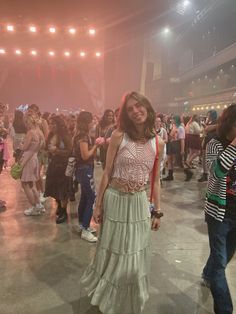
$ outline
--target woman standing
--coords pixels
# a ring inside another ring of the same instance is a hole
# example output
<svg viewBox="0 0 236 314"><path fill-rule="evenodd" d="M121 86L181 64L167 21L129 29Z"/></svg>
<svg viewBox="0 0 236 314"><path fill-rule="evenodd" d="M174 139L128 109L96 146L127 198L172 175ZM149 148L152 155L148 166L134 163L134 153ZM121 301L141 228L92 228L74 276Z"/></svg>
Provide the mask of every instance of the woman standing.
<svg viewBox="0 0 236 314"><path fill-rule="evenodd" d="M226 277L225 271L228 264L234 256L236 248L236 104L231 104L223 113L219 120L216 138L210 140L206 148L206 164L209 171L208 185L206 197L205 210L205 217L207 224L210 249L210 255L204 268L202 277L209 286L214 300L214 312L217 314L233 314L233 305Z"/></svg>
<svg viewBox="0 0 236 314"><path fill-rule="evenodd" d="M72 147L71 140L68 133L64 120L59 116L55 116L49 119L49 124L50 132L47 141L46 147L49 153L48 160L48 166L46 179L45 186L45 196L48 197L48 196L52 197L56 200L57 204L57 216L56 223L59 224L65 222L67 219L67 213L66 209L69 195L69 177L65 177L65 172L67 165L69 155L70 156Z"/></svg>
<svg viewBox="0 0 236 314"><path fill-rule="evenodd" d="M90 227L90 224L93 213L93 207L95 199L94 167L94 157L98 144L94 144L89 134L89 133L93 126L93 115L89 112L83 111L78 115L77 124L77 133L74 139L73 148L76 159L76 180L80 183L81 189L81 194L78 209L79 229L82 233L81 238L89 242L96 242L98 238L92 234L97 230Z"/></svg>
<svg viewBox="0 0 236 314"><path fill-rule="evenodd" d="M26 115L24 120L27 131L26 135L24 139L24 143L19 146L23 153L20 163L23 168L21 179L22 186L28 200L31 205L31 207L23 212L27 216L33 216L42 214L44 207L40 204L39 195L35 185L39 177L39 164L37 156L38 153L41 148L44 147L45 143L43 134L39 128L38 123L38 119L32 116Z"/></svg>
<svg viewBox="0 0 236 314"><path fill-rule="evenodd" d="M168 135L169 139L167 145L168 167L168 176L164 178L163 177L163 181L170 181L174 180L173 174L174 170L174 166L176 159L180 159L179 163L182 167L183 165L184 156L185 150L185 129L183 124L179 115L177 115L173 117L173 123L170 130Z"/></svg>
<svg viewBox="0 0 236 314"><path fill-rule="evenodd" d="M119 116L118 129L113 132L108 149L106 165L99 190L94 211L94 218L96 222L102 224L100 239L94 260L82 277L82 281L88 293L92 298L91 303L98 306L102 313L132 313L137 314L141 313L148 298L148 268L150 257L150 235L151 231L149 206L146 191L148 180L153 168L157 148L158 150L159 162L162 158L163 142L159 139L158 149L156 146L155 123L155 113L148 99L137 92L131 92L124 97ZM160 210L160 164L158 164L154 185L154 201L155 209L152 220L152 229L157 230L160 226L160 218L162 214Z"/></svg>
<svg viewBox="0 0 236 314"><path fill-rule="evenodd" d="M96 136L97 138L100 137L106 138L106 134L109 129L113 126L115 122L114 115L113 111L110 109L106 109L100 121L97 126L96 132ZM102 164L103 170L105 167L106 159L106 155L108 146L104 143L105 144L101 146L99 150L100 156L100 161Z"/></svg>
<svg viewBox="0 0 236 314"><path fill-rule="evenodd" d="M198 182L206 182L208 179L206 163L206 146L209 141L216 136L217 122L217 111L213 110L210 110L207 114L206 122L203 133L204 135L202 145L202 161L203 173L201 177L201 178L198 179Z"/></svg>
<svg viewBox="0 0 236 314"><path fill-rule="evenodd" d="M185 128L186 134L186 143L187 157L185 163L186 167L185 172L186 176L185 181L190 181L193 175L193 173L191 170L193 167L192 163L194 159L198 157L200 155L201 147L201 143L200 134L202 130L201 126L199 124L199 116L195 114L191 118L187 124Z"/></svg>

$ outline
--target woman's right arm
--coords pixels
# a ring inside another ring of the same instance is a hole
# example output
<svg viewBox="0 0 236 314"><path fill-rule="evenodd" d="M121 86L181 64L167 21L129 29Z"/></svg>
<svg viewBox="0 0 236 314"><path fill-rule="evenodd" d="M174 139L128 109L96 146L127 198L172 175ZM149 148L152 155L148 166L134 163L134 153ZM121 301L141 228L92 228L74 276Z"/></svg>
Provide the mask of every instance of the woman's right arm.
<svg viewBox="0 0 236 314"><path fill-rule="evenodd" d="M82 159L86 161L87 160L92 156L94 155L98 146L96 143L91 149L89 149L88 144L88 142L82 141L79 142L79 143L81 154Z"/></svg>
<svg viewBox="0 0 236 314"><path fill-rule="evenodd" d="M104 193L108 185L109 181L113 168L114 160L115 160L116 154L121 143L123 136L123 132L119 131L120 130L115 130L112 134L108 148L106 160L106 164L100 184L96 200L93 217L94 216L95 223L101 223L102 221L103 207L103 199Z"/></svg>

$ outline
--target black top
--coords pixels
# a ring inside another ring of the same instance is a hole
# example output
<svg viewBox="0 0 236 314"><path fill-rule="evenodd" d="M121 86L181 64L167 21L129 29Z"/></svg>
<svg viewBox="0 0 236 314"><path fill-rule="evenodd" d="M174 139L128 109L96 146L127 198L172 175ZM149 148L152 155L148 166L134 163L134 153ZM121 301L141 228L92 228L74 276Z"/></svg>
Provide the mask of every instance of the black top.
<svg viewBox="0 0 236 314"><path fill-rule="evenodd" d="M84 133L79 133L79 134L75 136L73 146L73 153L76 159L77 165L77 166L84 165L93 165L94 163L94 157L93 155L86 160L83 160L81 154L80 146L80 142L84 142L88 143L88 150L89 150L93 147L93 143L91 138L88 134Z"/></svg>

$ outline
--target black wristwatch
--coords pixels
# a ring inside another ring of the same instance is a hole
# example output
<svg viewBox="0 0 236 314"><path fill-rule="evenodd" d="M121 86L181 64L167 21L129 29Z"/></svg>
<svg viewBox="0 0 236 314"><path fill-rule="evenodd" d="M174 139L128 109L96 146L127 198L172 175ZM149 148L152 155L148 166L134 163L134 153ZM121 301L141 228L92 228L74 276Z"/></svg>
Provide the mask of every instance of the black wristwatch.
<svg viewBox="0 0 236 314"><path fill-rule="evenodd" d="M152 210L151 214L151 218L155 217L155 218L159 219L164 216L163 212L155 210Z"/></svg>

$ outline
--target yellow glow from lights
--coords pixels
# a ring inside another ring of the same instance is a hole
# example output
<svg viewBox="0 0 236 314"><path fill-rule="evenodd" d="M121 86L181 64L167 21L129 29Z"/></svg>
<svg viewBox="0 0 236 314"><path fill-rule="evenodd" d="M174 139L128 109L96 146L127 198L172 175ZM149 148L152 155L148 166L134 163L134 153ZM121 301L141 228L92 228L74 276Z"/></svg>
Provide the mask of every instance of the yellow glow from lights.
<svg viewBox="0 0 236 314"><path fill-rule="evenodd" d="M54 27L50 27L49 30L50 33L56 33L56 28Z"/></svg>
<svg viewBox="0 0 236 314"><path fill-rule="evenodd" d="M197 108L198 112L200 109L198 106Z"/></svg>
<svg viewBox="0 0 236 314"><path fill-rule="evenodd" d="M220 105L219 106L218 104L217 109L220 109Z"/></svg>
<svg viewBox="0 0 236 314"><path fill-rule="evenodd" d="M0 54L5 54L6 53L5 49L0 48L2 49L0 49Z"/></svg>
<svg viewBox="0 0 236 314"><path fill-rule="evenodd" d="M227 105L224 105L224 108L227 108Z"/></svg>
<svg viewBox="0 0 236 314"><path fill-rule="evenodd" d="M206 109L207 110L210 108L207 106Z"/></svg>
<svg viewBox="0 0 236 314"><path fill-rule="evenodd" d="M34 26L30 26L29 29L30 32L35 33L37 32L37 28Z"/></svg>
<svg viewBox="0 0 236 314"><path fill-rule="evenodd" d="M212 106L211 105L211 109L214 109L216 107Z"/></svg>
<svg viewBox="0 0 236 314"><path fill-rule="evenodd" d="M50 51L48 52L49 56L55 56L55 52L54 51Z"/></svg>
<svg viewBox="0 0 236 314"><path fill-rule="evenodd" d="M74 28L70 28L69 31L70 34L75 34L76 33L76 29Z"/></svg>
<svg viewBox="0 0 236 314"><path fill-rule="evenodd" d="M96 52L95 55L97 57L101 57L101 52Z"/></svg>
<svg viewBox="0 0 236 314"><path fill-rule="evenodd" d="M89 32L89 34L93 36L94 35L96 34L96 30L94 28L90 28L88 32Z"/></svg>
<svg viewBox="0 0 236 314"><path fill-rule="evenodd" d="M36 50L32 50L31 53L31 55L36 56L37 55L37 51Z"/></svg>
<svg viewBox="0 0 236 314"><path fill-rule="evenodd" d="M13 31L15 30L13 25L7 25L6 27L7 31L11 32L15 32Z"/></svg>
<svg viewBox="0 0 236 314"><path fill-rule="evenodd" d="M64 54L66 57L70 57L71 53L69 51L65 51Z"/></svg>
<svg viewBox="0 0 236 314"><path fill-rule="evenodd" d="M191 110L195 111L197 109L194 108Z"/></svg>
<svg viewBox="0 0 236 314"><path fill-rule="evenodd" d="M22 54L22 51L20 49L16 49L18 50L15 50L15 54L20 55Z"/></svg>
<svg viewBox="0 0 236 314"><path fill-rule="evenodd" d="M83 51L81 51L80 54L81 57L85 57L86 55L87 54Z"/></svg>

